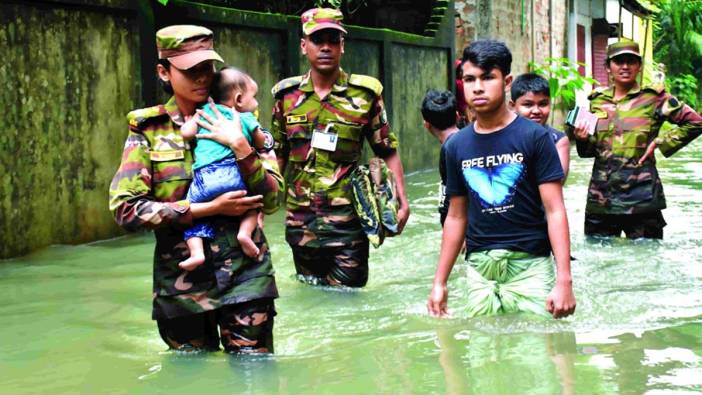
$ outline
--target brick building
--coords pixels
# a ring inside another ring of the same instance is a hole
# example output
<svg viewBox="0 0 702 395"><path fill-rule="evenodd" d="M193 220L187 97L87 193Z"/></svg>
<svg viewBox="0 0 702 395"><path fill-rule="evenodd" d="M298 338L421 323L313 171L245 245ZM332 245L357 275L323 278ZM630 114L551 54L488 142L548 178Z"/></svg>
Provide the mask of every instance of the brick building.
<svg viewBox="0 0 702 395"><path fill-rule="evenodd" d="M527 72L529 61L542 62L549 57L567 57L567 4L562 0L455 0L456 42L456 57L460 58L463 48L472 41L478 38L495 38L504 41L513 53L513 70L515 74Z"/></svg>

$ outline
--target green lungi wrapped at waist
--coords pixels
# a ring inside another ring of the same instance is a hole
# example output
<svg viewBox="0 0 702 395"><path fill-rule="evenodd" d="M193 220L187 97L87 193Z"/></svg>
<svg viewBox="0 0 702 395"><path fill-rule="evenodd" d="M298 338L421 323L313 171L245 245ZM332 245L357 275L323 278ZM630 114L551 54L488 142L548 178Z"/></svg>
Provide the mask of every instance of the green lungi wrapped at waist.
<svg viewBox="0 0 702 395"><path fill-rule="evenodd" d="M494 250L472 252L468 257L467 279L468 283L468 313L470 317L506 313L527 312L545 316L550 314L546 311L545 303L548 295L555 283L554 262L552 256L535 256L528 253L498 249Z"/></svg>

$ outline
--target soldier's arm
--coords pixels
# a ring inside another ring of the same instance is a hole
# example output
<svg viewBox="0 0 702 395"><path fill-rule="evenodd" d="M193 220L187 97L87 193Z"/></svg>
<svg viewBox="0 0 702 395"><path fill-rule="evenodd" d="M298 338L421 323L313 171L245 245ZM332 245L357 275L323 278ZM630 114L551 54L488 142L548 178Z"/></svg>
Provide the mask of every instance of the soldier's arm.
<svg viewBox="0 0 702 395"><path fill-rule="evenodd" d="M277 196L278 191L282 189L283 180L278 170L278 165L275 159L265 159L252 149L246 157L236 159L248 190L250 194L263 196L263 206L262 211L266 214L274 213L278 208Z"/></svg>
<svg viewBox="0 0 702 395"><path fill-rule="evenodd" d="M659 97L659 104L656 110L656 114L665 120L678 126L661 134L654 142L665 157L669 157L689 143L702 133L702 117L690 107L669 94L663 92Z"/></svg>
<svg viewBox="0 0 702 395"><path fill-rule="evenodd" d="M384 159L388 167L394 174L396 181L399 203L398 218L400 233L408 219L410 212L409 204L406 194L404 178L404 172L399 152L398 142L395 134L391 132L389 126L382 96L378 95L375 99L371 111L366 136L375 155Z"/></svg>
<svg viewBox="0 0 702 395"><path fill-rule="evenodd" d="M285 120L283 112L283 99L280 98L275 101L272 112L271 133L274 140L274 149L277 160L279 170L281 174L284 174L287 163L287 159L289 150L288 144L285 132Z"/></svg>
<svg viewBox="0 0 702 395"><path fill-rule="evenodd" d="M156 201L152 193L152 173L148 141L142 134L132 130L128 135L123 152L120 166L112 180L109 193L109 208L113 214L118 225L129 231L133 231L143 228L155 228L169 224L181 224L185 226L192 224L192 216L189 203L186 199L174 202L162 202Z"/></svg>

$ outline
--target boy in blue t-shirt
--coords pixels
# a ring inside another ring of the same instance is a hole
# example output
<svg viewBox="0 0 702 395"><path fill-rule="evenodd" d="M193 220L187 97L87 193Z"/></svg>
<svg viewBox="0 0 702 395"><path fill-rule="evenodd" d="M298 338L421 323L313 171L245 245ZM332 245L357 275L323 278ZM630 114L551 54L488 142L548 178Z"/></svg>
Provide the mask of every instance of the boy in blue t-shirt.
<svg viewBox="0 0 702 395"><path fill-rule="evenodd" d="M561 181L563 174L553 140L545 128L510 111L507 106L506 92L512 80L510 72L512 55L503 43L492 40L479 40L470 44L463 52L463 77L466 99L477 115L475 122L457 133L446 144L447 194L450 198L449 211L444 225L440 255L432 289L428 301L428 311L433 316L447 315L448 292L446 283L465 237L467 251L469 288L467 306L469 316L513 312L550 313L555 319L572 314L575 308L570 269L570 244L567 217L563 201ZM554 276L552 252L555 258L557 272Z"/></svg>
<svg viewBox="0 0 702 395"><path fill-rule="evenodd" d="M551 107L550 88L547 80L543 77L534 73L527 73L519 76L512 82L510 93L511 92L510 107L520 115L526 118L538 123L546 128L550 133L556 147L564 174L563 182L564 184L568 175L570 156L570 143L566 134L545 124L550 116Z"/></svg>
<svg viewBox="0 0 702 395"><path fill-rule="evenodd" d="M232 150L228 147L210 139L199 139L194 149L193 180L188 191L187 199L192 203L209 201L226 192L242 190L247 190ZM227 119L234 120L232 108L238 112L243 134L251 146L259 150L265 150L267 146L272 146L253 113L259 107L255 97L258 90L257 84L249 75L238 69L228 66L215 73L210 94L216 103L217 110ZM196 221L195 225L183 233L191 256L178 264L184 270L191 271L205 262L205 258L202 238L214 238L214 231L208 221ZM259 251L251 237L257 225L258 211L251 210L242 215L237 237L243 252L250 257L258 257ZM192 140L198 134L209 133L209 130L198 126L199 116L194 116L181 127L181 132L185 140ZM203 117L215 118L214 112L208 103L202 107Z"/></svg>

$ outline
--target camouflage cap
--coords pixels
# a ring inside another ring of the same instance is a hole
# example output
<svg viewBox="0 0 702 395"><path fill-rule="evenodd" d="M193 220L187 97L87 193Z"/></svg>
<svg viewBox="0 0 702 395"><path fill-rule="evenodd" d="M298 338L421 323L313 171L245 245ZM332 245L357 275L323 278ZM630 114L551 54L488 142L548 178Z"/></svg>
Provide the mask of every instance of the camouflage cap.
<svg viewBox="0 0 702 395"><path fill-rule="evenodd" d="M327 29L333 29L338 30L344 33L348 33L342 26L343 14L339 10L327 8L314 8L304 12L301 16L302 28L304 35L310 35L320 30Z"/></svg>
<svg viewBox="0 0 702 395"><path fill-rule="evenodd" d="M641 58L639 50L639 46L636 42L628 40L623 40L616 43L610 44L607 48L607 60L611 59L617 56L625 54L631 54Z"/></svg>
<svg viewBox="0 0 702 395"><path fill-rule="evenodd" d="M160 29L156 34L156 40L159 59L166 59L175 67L182 70L186 70L204 61L211 60L223 62L222 58L213 50L213 34L211 30L200 26L190 25L173 25Z"/></svg>

